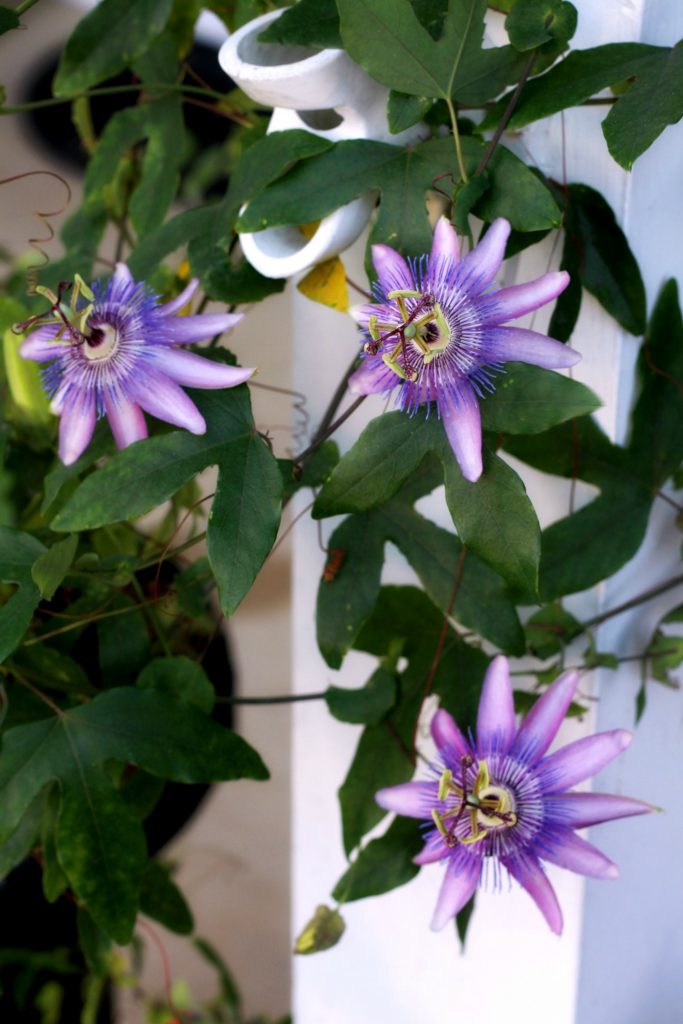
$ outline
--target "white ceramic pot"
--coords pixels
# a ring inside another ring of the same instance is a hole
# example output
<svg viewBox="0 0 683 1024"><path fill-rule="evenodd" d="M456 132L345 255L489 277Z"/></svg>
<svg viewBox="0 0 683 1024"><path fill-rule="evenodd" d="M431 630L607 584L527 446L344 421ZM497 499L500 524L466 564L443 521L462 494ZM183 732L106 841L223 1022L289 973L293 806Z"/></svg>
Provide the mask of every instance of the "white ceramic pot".
<svg viewBox="0 0 683 1024"><path fill-rule="evenodd" d="M315 50L308 47L261 43L258 37L270 23L284 12L278 10L255 19L230 36L219 51L219 61L224 71L254 100L274 108L268 132L299 128L336 142L349 139L371 139L397 145L420 141L428 132L421 124L396 135L390 133L386 117L388 90L372 79L340 49ZM322 220L313 237L308 240L296 226L277 227L239 236L245 256L256 269L267 277L288 277L340 252L356 239L367 222L375 202L375 194L368 194L353 201Z"/></svg>

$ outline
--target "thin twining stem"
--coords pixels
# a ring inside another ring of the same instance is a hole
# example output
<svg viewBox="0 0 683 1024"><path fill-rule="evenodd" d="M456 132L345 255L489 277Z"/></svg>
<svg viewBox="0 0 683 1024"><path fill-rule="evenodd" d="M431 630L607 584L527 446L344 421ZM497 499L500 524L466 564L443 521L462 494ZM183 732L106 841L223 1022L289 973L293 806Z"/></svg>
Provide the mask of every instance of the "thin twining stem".
<svg viewBox="0 0 683 1024"><path fill-rule="evenodd" d="M582 623L582 632L601 624L605 621L650 600L683 583L683 574L679 574L635 596L627 601L592 618Z"/></svg>
<svg viewBox="0 0 683 1024"><path fill-rule="evenodd" d="M326 440L350 417L365 400L367 396L363 395L355 400L348 409L323 431L319 430L314 440L306 450L293 460L298 465L305 463L321 445Z"/></svg>

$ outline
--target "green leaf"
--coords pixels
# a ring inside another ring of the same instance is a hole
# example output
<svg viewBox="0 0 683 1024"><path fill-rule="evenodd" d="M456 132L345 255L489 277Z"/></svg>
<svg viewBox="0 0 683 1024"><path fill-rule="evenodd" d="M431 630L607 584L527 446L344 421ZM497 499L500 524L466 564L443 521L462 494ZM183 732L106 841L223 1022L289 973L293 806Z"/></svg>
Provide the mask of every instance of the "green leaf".
<svg viewBox="0 0 683 1024"><path fill-rule="evenodd" d="M432 421L412 418L401 412L393 412L372 420L349 451L342 458L317 496L313 509L313 517L321 518L346 512L361 512L387 501L394 496L405 481L418 467L429 449L433 434Z"/></svg>
<svg viewBox="0 0 683 1024"><path fill-rule="evenodd" d="M32 848L37 845L43 810L44 796L40 792L30 805L18 825L5 841L0 844L0 880L4 879L10 872L28 856Z"/></svg>
<svg viewBox="0 0 683 1024"><path fill-rule="evenodd" d="M649 662L649 672L652 677L660 682L678 687L678 682L670 676L670 671L679 667L683 661L683 638L665 634L661 630L656 630L646 651Z"/></svg>
<svg viewBox="0 0 683 1024"><path fill-rule="evenodd" d="M220 463L222 469L210 513L207 534L207 547L209 560L218 584L222 610L229 616L233 613L249 589L275 540L280 518L282 487L282 479L276 462L269 448L255 431L229 445L226 460Z"/></svg>
<svg viewBox="0 0 683 1024"><path fill-rule="evenodd" d="M574 51L544 75L526 84L507 127L511 131L580 103L615 83L629 79L636 79L623 96L619 98L603 123L603 131L611 154L624 168L629 169L637 157L649 147L667 125L675 123L683 114L683 77L680 70L683 51L681 43L672 48L656 47L638 43L614 43L582 51ZM482 128L492 128L497 124L509 98L505 95L485 118Z"/></svg>
<svg viewBox="0 0 683 1024"><path fill-rule="evenodd" d="M652 501L651 489L634 471L624 450L610 444L595 423L586 416L535 437L506 438L505 447L511 453L539 469L569 478L583 479L601 488L601 495L578 511L551 525L543 532L543 551L540 570L540 594L543 601L586 589L612 574L634 555L641 543L647 524ZM614 516L614 508L619 508L620 515Z"/></svg>
<svg viewBox="0 0 683 1024"><path fill-rule="evenodd" d="M286 45L297 45L322 49L342 47L342 43L339 31L339 18L335 0L300 0L295 6L285 10L280 17L271 22L258 38L259 42Z"/></svg>
<svg viewBox="0 0 683 1024"><path fill-rule="evenodd" d="M635 554L641 543L647 526L652 499L646 491L627 486L620 489L616 486L577 512L546 529L543 535L543 552L540 571L540 593L542 600L551 600L559 596L584 590L613 574ZM619 509L619 515L615 517L615 509Z"/></svg>
<svg viewBox="0 0 683 1024"><path fill-rule="evenodd" d="M364 511L390 499L431 450L437 454L444 467L447 503L461 541L513 586L535 594L540 553L540 532L534 511L517 474L496 456L485 452L485 473L475 484L464 480L436 415L420 421L398 412L385 415L372 421L349 452L344 456L319 494L313 509L315 518L351 511Z"/></svg>
<svg viewBox="0 0 683 1024"><path fill-rule="evenodd" d="M220 981L221 998L227 1009L232 1013L237 1021L241 1015L241 996L236 983L226 964L212 945L206 940L200 937L196 937L192 940L192 944L205 961L217 971Z"/></svg>
<svg viewBox="0 0 683 1024"><path fill-rule="evenodd" d="M469 551L462 562L455 604L452 600L463 546L455 536L421 516L406 504L395 500L382 507L381 514L387 538L393 542L407 559L432 601L445 614L450 614L464 626L475 631L510 654L521 654L524 648L523 633L513 604L501 577Z"/></svg>
<svg viewBox="0 0 683 1024"><path fill-rule="evenodd" d="M482 50L486 0L451 0L440 38L435 39L422 24L408 0L337 0L344 46L350 56L374 78L390 88L413 95L446 98L453 96L461 103L480 104L495 96L513 79L519 66L518 55L509 47Z"/></svg>
<svg viewBox="0 0 683 1024"><path fill-rule="evenodd" d="M330 440L323 443L304 464L303 468L291 460L279 459L278 462L283 476L284 488L283 500L287 501L296 491L304 487L317 488L327 481L332 471L339 461L339 451L336 442Z"/></svg>
<svg viewBox="0 0 683 1024"><path fill-rule="evenodd" d="M407 129L422 119L432 107L433 101L432 97L418 96L412 96L392 89L389 96L387 111L387 119L390 130L393 134L397 134Z"/></svg>
<svg viewBox="0 0 683 1024"><path fill-rule="evenodd" d="M268 772L257 754L240 737L221 727L189 704L150 691L124 688L107 691L86 704L62 713L57 716L5 731L0 758L0 797L3 807L0 840L10 836L35 797L48 782L57 779L62 797L56 837L58 860L77 899L86 906L101 930L122 945L129 941L137 911L140 881L146 860L143 832L103 768L107 761L133 764L162 777L182 782L205 782L244 777L265 778Z"/></svg>
<svg viewBox="0 0 683 1024"><path fill-rule="evenodd" d="M201 665L185 656L157 658L148 663L138 677L136 685L144 689L151 689L161 694L166 694L194 705L208 715L212 712L215 700L214 689Z"/></svg>
<svg viewBox="0 0 683 1024"><path fill-rule="evenodd" d="M180 99L176 96L168 96L143 106L146 116L144 120L147 141L142 162L140 181L131 195L129 206L130 219L140 239L161 224L176 194L180 178L180 166L185 155L181 142L185 132Z"/></svg>
<svg viewBox="0 0 683 1024"><path fill-rule="evenodd" d="M31 570L32 579L40 591L41 597L47 600L51 600L72 565L78 545L78 537L75 533L62 540L57 542L36 560Z"/></svg>
<svg viewBox="0 0 683 1024"><path fill-rule="evenodd" d="M574 184L562 189L566 204L564 246L561 266L572 275L574 288L579 281L623 327L632 334L641 335L645 328L645 290L637 263L611 208L599 193L586 185ZM555 315L567 318L567 327L561 323L558 334L554 316L548 333L565 341L573 329L580 309L580 292L570 292L569 297L560 296Z"/></svg>
<svg viewBox="0 0 683 1024"><path fill-rule="evenodd" d="M55 96L66 96L89 88L117 74L143 55L155 38L163 31L172 9L172 0L105 0L80 20L65 46L53 85Z"/></svg>
<svg viewBox="0 0 683 1024"><path fill-rule="evenodd" d="M0 35L20 26L20 20L14 10L3 5L0 9Z"/></svg>
<svg viewBox="0 0 683 1024"><path fill-rule="evenodd" d="M16 666L21 674L42 688L52 689L65 694L77 694L81 696L92 696L97 692L81 664L60 650L46 643L41 643L33 645L20 647L13 655L9 666L11 671Z"/></svg>
<svg viewBox="0 0 683 1024"><path fill-rule="evenodd" d="M142 609L138 608L136 602L126 594L117 593L107 607L107 611L119 613L98 619L96 624L98 640L99 660L103 684L107 687L119 686L126 682L132 682L136 674L150 657L150 644L149 633Z"/></svg>
<svg viewBox="0 0 683 1024"><path fill-rule="evenodd" d="M366 140L343 141L319 155L301 162L280 179L255 196L241 215L238 224L239 230L252 232L279 225L306 223L323 217L359 196L375 190L382 194L376 222L371 230L370 241L387 243L408 255L422 255L430 250L433 233L426 213L425 196L437 177L451 171L456 184L459 180L451 138L436 138L407 148ZM545 185L520 161L504 148L499 146L487 169L491 187L477 204L476 212L484 218L506 215L515 229L529 231L558 226L561 221L560 212ZM470 174L474 174L484 151L484 144L478 137L466 136L461 141L465 163Z"/></svg>
<svg viewBox="0 0 683 1024"><path fill-rule="evenodd" d="M538 570L541 553L540 527L534 510L519 476L497 456L484 450L484 473L476 483L472 484L464 480L455 462L444 461L446 500L458 534L462 542L513 586L526 593L535 594L538 586Z"/></svg>
<svg viewBox="0 0 683 1024"><path fill-rule="evenodd" d="M505 25L511 43L517 50L526 51L540 47L544 44L558 38L565 42L574 34L577 18L576 10L571 3L560 0L517 0L507 18Z"/></svg>
<svg viewBox="0 0 683 1024"><path fill-rule="evenodd" d="M7 657L20 643L31 621L34 611L40 601L40 593L33 581L31 571L33 564L47 550L36 538L8 527L0 526L0 581L7 583L14 583L18 585L18 589L3 606L0 610L0 662L4 661Z"/></svg>
<svg viewBox="0 0 683 1024"><path fill-rule="evenodd" d="M340 940L345 929L345 924L338 910L334 910L324 905L319 905L316 909L315 913L296 939L294 952L298 954L309 954L326 950L336 945Z"/></svg>
<svg viewBox="0 0 683 1024"><path fill-rule="evenodd" d="M640 391L633 413L629 451L639 474L655 489L659 488L679 466L683 455L683 326L676 282L672 279L665 284L659 295L650 319L637 366Z"/></svg>
<svg viewBox="0 0 683 1024"><path fill-rule="evenodd" d="M342 903L385 893L410 881L420 870L419 866L413 863L413 859L425 845L417 822L411 818L399 818L394 820L383 836L373 840L361 849L355 860L333 888L332 897Z"/></svg>
<svg viewBox="0 0 683 1024"><path fill-rule="evenodd" d="M195 239L205 237L216 224L216 213L221 204L213 204L206 206L185 210L147 234L143 240L139 242L127 259L127 264L134 277L139 280L149 277L166 256Z"/></svg>
<svg viewBox="0 0 683 1024"><path fill-rule="evenodd" d="M218 392L195 392L191 395L207 421L207 432L202 436L176 431L137 443L116 454L105 467L86 479L51 524L55 530L89 529L142 515L170 497L201 470L212 465L219 465L219 479L207 530L209 559L218 583L222 609L227 614L232 614L251 584L272 546L279 523L282 482L277 463L267 446L255 430L246 386Z"/></svg>
<svg viewBox="0 0 683 1024"><path fill-rule="evenodd" d="M563 422L595 411L602 404L596 394L584 385L558 373L535 366L513 362L506 364L505 372L496 379L496 390L481 402L482 422L485 430L507 434L531 434L540 433Z"/></svg>
<svg viewBox="0 0 683 1024"><path fill-rule="evenodd" d="M341 564L333 579L327 580L323 578L319 586L316 610L316 629L318 646L329 667L338 668L344 656L352 645L358 632L373 609L380 588L380 578L384 557L384 537L373 514L355 516L344 521L329 538L328 547L329 552L340 552Z"/></svg>
<svg viewBox="0 0 683 1024"><path fill-rule="evenodd" d="M636 81L619 100L603 123L603 131L611 156L625 169L630 170L635 160L650 146L666 127L678 122L683 115L683 41L675 46L658 54L657 58L636 74Z"/></svg>
<svg viewBox="0 0 683 1024"><path fill-rule="evenodd" d="M100 976L106 974L109 967L108 956L111 947L111 943L107 936L98 928L93 919L86 909L78 906L77 918L78 942L90 970Z"/></svg>
<svg viewBox="0 0 683 1024"><path fill-rule="evenodd" d="M226 274L226 263L232 262L231 253L235 235L234 229L241 207L253 195L281 176L294 165L330 148L331 144L328 140L301 130L270 133L249 147L241 157L231 177L227 192L222 202L211 208L211 218L204 231L194 232L188 250L188 255L194 274L200 277L203 286L210 295L215 286L224 296L236 283L234 275Z"/></svg>
<svg viewBox="0 0 683 1024"><path fill-rule="evenodd" d="M140 911L157 921L176 934L187 935L192 932L194 925L193 916L182 894L171 878L168 868L156 861L150 859L142 876L140 894Z"/></svg>
<svg viewBox="0 0 683 1024"><path fill-rule="evenodd" d="M400 654L416 664L418 670L425 666L429 669L443 630L443 615L422 591L412 586L386 586L381 589L379 598L372 615L357 638L354 648L382 657L395 657L398 642ZM453 683L454 695L448 694L446 686L438 685L440 695L448 700L449 709L453 707L457 694L459 682L469 676L473 677L478 690L490 659L479 650L463 642L452 628L448 625L443 650L450 663L444 675ZM469 696L460 710L454 713L454 717L468 724L463 713L470 705ZM405 672L400 678L405 685Z"/></svg>
<svg viewBox="0 0 683 1024"><path fill-rule="evenodd" d="M498 145L486 168L488 188L474 206L474 213L489 223L499 217L505 217L517 232L533 232L561 226L561 213L548 188L527 165L504 146Z"/></svg>
<svg viewBox="0 0 683 1024"><path fill-rule="evenodd" d="M562 652L569 642L582 631L581 623L558 603L553 603L542 608L528 619L524 627L528 648L535 657L544 660Z"/></svg>
<svg viewBox="0 0 683 1024"><path fill-rule="evenodd" d="M353 759L339 793L342 820L344 848L347 855L357 846L362 837L383 818L386 812L376 804L374 797L378 789L407 781L412 777L414 769L410 759L391 729L385 724L366 726L361 736Z"/></svg>
<svg viewBox="0 0 683 1024"><path fill-rule="evenodd" d="M61 800L60 792L55 785L50 785L44 799L41 832L42 882L43 893L48 903L54 903L68 887L68 880L63 871L58 858L56 839L56 832Z"/></svg>
<svg viewBox="0 0 683 1024"><path fill-rule="evenodd" d="M374 725L379 723L392 708L396 700L397 692L395 674L380 666L372 675L363 688L352 689L329 686L324 696L330 713L338 720L354 724Z"/></svg>
<svg viewBox="0 0 683 1024"><path fill-rule="evenodd" d="M464 953L467 933L470 925L471 917L475 907L475 896L472 896L462 909L456 914L455 923L457 933L461 947L461 952Z"/></svg>
<svg viewBox="0 0 683 1024"><path fill-rule="evenodd" d="M82 473L94 466L104 456L114 450L114 443L111 431L105 421L101 420L96 426L93 438L83 455L73 464L66 466L60 461L56 461L52 469L44 477L44 497L41 507L41 514L55 513L57 499L62 495L62 488L66 492L68 484L72 488Z"/></svg>

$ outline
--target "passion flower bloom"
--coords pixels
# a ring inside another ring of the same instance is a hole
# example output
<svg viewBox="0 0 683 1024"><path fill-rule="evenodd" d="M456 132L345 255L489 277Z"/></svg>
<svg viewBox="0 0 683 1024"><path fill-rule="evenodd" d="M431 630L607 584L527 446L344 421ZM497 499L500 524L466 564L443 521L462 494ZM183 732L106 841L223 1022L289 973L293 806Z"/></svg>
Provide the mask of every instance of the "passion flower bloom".
<svg viewBox="0 0 683 1024"><path fill-rule="evenodd" d="M538 700L516 730L508 661L502 655L493 660L484 679L476 727L476 741L466 739L446 710L437 710L430 728L439 753L436 780L412 782L380 790L375 797L384 809L428 822L424 847L414 861L421 865L444 860L446 869L431 927L438 931L460 911L489 872L498 886L502 867L533 897L553 932L562 932L562 915L556 896L541 864L542 860L593 878L615 879L619 869L595 847L577 835L575 830L613 819L650 812L656 808L636 800L593 792L568 792L569 788L598 772L629 745L633 736L625 730L608 731L575 741L546 757L547 751L564 718L578 684L578 673L568 672L558 678Z"/></svg>
<svg viewBox="0 0 683 1024"><path fill-rule="evenodd" d="M186 306L199 282L193 279L178 297L162 305L144 282L136 282L127 267L119 262L106 286L96 282L89 290L79 278L73 290L70 309L61 302L63 284L57 297L45 292L54 304L50 320L30 333L19 349L24 358L49 364L43 372L43 384L52 398L52 410L60 415L59 456L66 466L76 461L91 440L97 418L106 414L119 449L148 436L143 412L199 435L206 431L205 420L181 386L200 388L228 388L246 381L255 370L219 364L178 347L219 335L241 319L241 314L176 315Z"/></svg>
<svg viewBox="0 0 683 1024"><path fill-rule="evenodd" d="M495 220L480 243L460 260L457 234L444 216L436 224L430 256L409 263L388 245L373 245L372 258L378 276L377 303L361 307L356 317L366 334L364 362L348 381L351 392L360 395L389 391L399 384L398 405L413 414L421 404L434 402L464 477L475 482L482 473L482 430L478 400L494 389L493 379L507 361L521 361L552 369L569 367L578 361L581 355L565 345L534 331L502 325L537 309L558 296L570 282L567 272L547 273L535 281L498 290L490 290L502 262L511 225L503 218Z"/></svg>

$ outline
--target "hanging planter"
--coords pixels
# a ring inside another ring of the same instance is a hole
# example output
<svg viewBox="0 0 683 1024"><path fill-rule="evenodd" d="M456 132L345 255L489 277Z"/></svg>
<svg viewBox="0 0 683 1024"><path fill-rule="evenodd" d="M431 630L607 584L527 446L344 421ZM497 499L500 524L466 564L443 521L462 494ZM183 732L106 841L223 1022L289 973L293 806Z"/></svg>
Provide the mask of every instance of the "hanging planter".
<svg viewBox="0 0 683 1024"><path fill-rule="evenodd" d="M277 10L252 20L230 36L219 51L219 62L224 71L252 100L274 108L267 132L301 129L334 142L352 139L371 139L399 146L419 141L426 134L423 126L418 125L398 134L390 133L386 115L389 90L371 78L340 49L317 50L309 47L261 42L260 35L284 12ZM375 193L366 193L323 218L312 233L302 231L298 225L273 227L239 236L245 257L255 269L268 278L289 277L341 252L353 243L367 223L375 204Z"/></svg>

